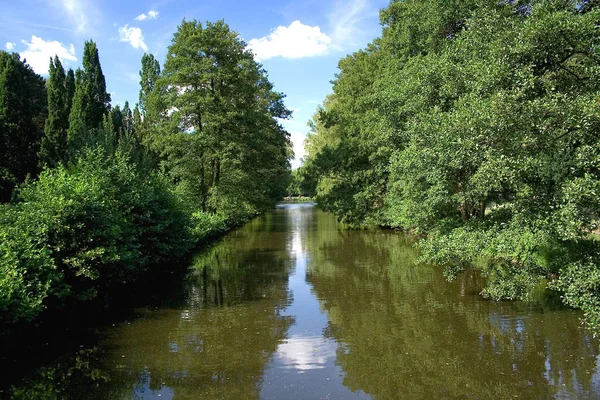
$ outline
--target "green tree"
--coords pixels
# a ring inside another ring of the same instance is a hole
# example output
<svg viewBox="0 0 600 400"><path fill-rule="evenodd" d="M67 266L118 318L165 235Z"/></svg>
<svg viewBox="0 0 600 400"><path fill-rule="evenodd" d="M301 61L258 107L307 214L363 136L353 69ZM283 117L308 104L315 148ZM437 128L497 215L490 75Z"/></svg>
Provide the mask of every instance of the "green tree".
<svg viewBox="0 0 600 400"><path fill-rule="evenodd" d="M153 54L144 54L141 59L142 67L140 71L140 84L141 88L139 94L139 108L142 115L146 118L148 118L149 107L148 106L149 96L151 96L154 91L157 79L159 78L161 71L159 62L155 58Z"/></svg>
<svg viewBox="0 0 600 400"><path fill-rule="evenodd" d="M70 148L77 148L80 137L85 134L87 130L99 128L102 123L104 116L110 111L110 95L107 93L105 80L100 63L97 46L93 41L85 42L83 58L83 70L78 70L75 74L75 90L69 119L68 142Z"/></svg>
<svg viewBox="0 0 600 400"><path fill-rule="evenodd" d="M88 126L92 128L99 127L105 114L109 111L111 98L107 92L105 78L101 66L97 47L94 41L87 41L84 46L83 62L84 80L88 86L87 89L87 119Z"/></svg>
<svg viewBox="0 0 600 400"><path fill-rule="evenodd" d="M47 114L47 96L43 78L35 73L28 65L21 61L18 54L0 51L0 149L0 202L9 201L15 185L24 182L28 175L35 177L38 172L38 154L43 133L44 122Z"/></svg>
<svg viewBox="0 0 600 400"><path fill-rule="evenodd" d="M48 116L45 123L44 134L41 145L40 156L40 163L42 166L55 167L57 164L65 159L67 148L67 137L69 110L67 85L65 71L57 55L54 60L50 59L49 76L46 85L48 96Z"/></svg>
<svg viewBox="0 0 600 400"><path fill-rule="evenodd" d="M483 294L490 297L528 299L531 292L543 284L561 292L566 303L583 309L593 327L600 330L600 292L597 288L598 242L590 239L600 220L600 170L598 133L600 129L599 95L600 55L595 44L600 38L597 28L600 12L593 2L547 0L531 1L394 1L381 13L382 35L366 48L341 60L332 93L313 119L304 170L316 183L318 201L340 219L358 225L373 223L429 234L421 243L424 259L446 265L449 278L461 270L465 262L474 263L490 278Z"/></svg>
<svg viewBox="0 0 600 400"><path fill-rule="evenodd" d="M123 128L124 123L123 118L123 114L121 110L119 105L116 105L116 106L112 108L110 113L115 132L116 133L118 134Z"/></svg>
<svg viewBox="0 0 600 400"><path fill-rule="evenodd" d="M69 116L70 114L72 105L75 92L75 74L73 69L69 69L66 75L66 80L65 84L66 92L66 105Z"/></svg>
<svg viewBox="0 0 600 400"><path fill-rule="evenodd" d="M73 97L72 104L69 116L69 128L67 132L67 143L69 151L72 151L77 148L82 139L81 138L90 127L88 125L86 110L86 103L87 99L86 90L86 84L84 80L84 72L80 69L75 70L75 89Z"/></svg>
<svg viewBox="0 0 600 400"><path fill-rule="evenodd" d="M131 133L133 130L133 114L128 101L125 101L124 106L122 112L122 128L124 132Z"/></svg>
<svg viewBox="0 0 600 400"><path fill-rule="evenodd" d="M273 91L264 71L254 60L251 52L246 49L246 44L222 21L203 25L196 21L183 21L175 34L160 78L155 88L163 97L155 115L159 118L159 135L155 135L155 144L163 156L163 162L175 180L180 182L180 189L191 203L199 204L203 211L225 211L233 213L254 213L270 204L285 193L284 177L288 167L289 137L274 118L287 118L290 113L283 104L283 95Z"/></svg>

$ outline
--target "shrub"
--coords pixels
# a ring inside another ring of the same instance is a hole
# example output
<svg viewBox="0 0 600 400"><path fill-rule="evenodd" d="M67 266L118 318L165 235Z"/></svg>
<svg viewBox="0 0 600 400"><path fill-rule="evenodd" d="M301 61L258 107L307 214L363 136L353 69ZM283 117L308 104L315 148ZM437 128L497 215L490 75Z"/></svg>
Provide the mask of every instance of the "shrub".
<svg viewBox="0 0 600 400"><path fill-rule="evenodd" d="M189 220L179 204L169 183L158 174L142 174L123 152L108 153L101 146L84 152L73 166L44 171L38 180L19 189L18 204L3 207L0 216L0 232L2 257L0 261L0 321L31 320L49 304L60 306L68 299L89 300L101 293L106 293L125 282L132 282L150 266L184 254L193 245L189 233Z"/></svg>

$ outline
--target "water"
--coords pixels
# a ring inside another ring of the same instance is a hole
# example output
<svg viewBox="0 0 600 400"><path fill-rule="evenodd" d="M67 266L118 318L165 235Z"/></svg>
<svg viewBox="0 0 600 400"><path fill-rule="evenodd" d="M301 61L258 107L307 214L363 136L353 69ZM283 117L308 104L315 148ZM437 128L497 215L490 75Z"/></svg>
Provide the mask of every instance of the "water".
<svg viewBox="0 0 600 400"><path fill-rule="evenodd" d="M415 264L416 254L410 237L391 231L343 231L333 217L307 204L287 204L253 221L195 257L190 273L172 289L158 294L161 301L135 311L135 317L100 330L94 339L44 364L23 380L12 384L9 395L16 398L163 399L421 399L600 398L600 363L598 342L580 325L581 313L544 304L528 305L520 303L487 301L477 296L484 282L476 273L466 273L452 283L445 282L440 268Z"/></svg>

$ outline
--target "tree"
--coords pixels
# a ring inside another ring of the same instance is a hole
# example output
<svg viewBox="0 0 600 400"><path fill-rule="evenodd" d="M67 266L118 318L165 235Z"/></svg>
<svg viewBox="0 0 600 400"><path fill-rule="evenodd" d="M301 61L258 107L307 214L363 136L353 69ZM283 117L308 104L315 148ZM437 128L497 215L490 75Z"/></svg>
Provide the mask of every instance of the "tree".
<svg viewBox="0 0 600 400"><path fill-rule="evenodd" d="M153 54L145 54L142 57L141 64L142 62L142 67L140 71L140 84L141 88L139 94L139 108L142 115L146 118L148 118L149 107L148 106L149 96L151 96L154 91L157 79L159 78L161 70L159 62L155 58Z"/></svg>
<svg viewBox="0 0 600 400"><path fill-rule="evenodd" d="M127 133L131 133L133 130L133 114L128 101L125 101L124 106L122 112L122 127L123 131Z"/></svg>
<svg viewBox="0 0 600 400"><path fill-rule="evenodd" d="M66 87L66 105L68 112L69 116L70 115L71 107L72 107L73 99L75 92L75 74L73 70L69 69L66 76L65 89Z"/></svg>
<svg viewBox="0 0 600 400"><path fill-rule="evenodd" d="M104 116L110 111L110 95L107 93L105 79L100 64L97 46L93 41L85 41L83 60L83 70L78 69L75 74L75 90L69 118L68 143L70 148L77 148L80 136L90 129L95 129L101 126Z"/></svg>
<svg viewBox="0 0 600 400"><path fill-rule="evenodd" d="M283 96L273 91L264 71L254 60L251 52L246 49L246 44L222 21L203 25L195 21L183 21L173 38L161 76L157 81L154 90L161 93L162 101L155 114L159 121L158 131L162 134L155 137L155 144L163 156L163 162L191 203L199 204L203 211L226 210L233 213L256 212L274 201L274 197L285 193L284 176L288 166L289 137L274 118L287 118L290 114L283 104Z"/></svg>
<svg viewBox="0 0 600 400"><path fill-rule="evenodd" d="M54 60L50 59L49 76L46 85L48 96L48 116L45 123L44 136L42 139L40 155L40 163L42 166L55 167L57 164L65 159L67 148L67 132L69 124L69 97L65 71L57 55Z"/></svg>
<svg viewBox="0 0 600 400"><path fill-rule="evenodd" d="M123 114L121 110L119 105L116 105L116 106L112 108L110 113L111 115L112 122L116 134L120 133L123 128L124 124L123 118Z"/></svg>
<svg viewBox="0 0 600 400"><path fill-rule="evenodd" d="M489 280L482 294L492 298L528 299L530 292L544 284L560 292L566 304L584 309L589 324L600 332L600 294L597 277L600 243L589 238L600 222L600 155L598 95L600 91L600 54L595 44L600 38L597 28L600 12L594 1L426 1L393 1L382 13L383 35L363 50L341 60L332 93L313 119L303 171L317 181L317 200L343 220L359 226L371 223L429 234L420 244L424 260L445 265L448 277L454 277L468 263L476 263Z"/></svg>
<svg viewBox="0 0 600 400"><path fill-rule="evenodd" d="M94 128L98 127L102 122L104 115L109 111L111 98L107 92L105 78L103 74L99 58L97 46L94 41L87 41L84 46L83 62L84 80L88 86L87 91L88 110L87 121L89 127Z"/></svg>
<svg viewBox="0 0 600 400"><path fill-rule="evenodd" d="M69 128L67 132L67 143L69 151L72 151L78 147L82 137L87 130L91 128L88 124L88 120L86 111L87 93L87 85L84 79L84 73L81 69L77 69L75 73L75 89L73 97L72 104L69 116Z"/></svg>
<svg viewBox="0 0 600 400"><path fill-rule="evenodd" d="M43 128L47 113L47 96L43 78L35 73L16 53L10 54L0 50L0 150L0 202L9 201L15 185L24 182L28 175L35 177L38 172L38 154L43 133Z"/></svg>

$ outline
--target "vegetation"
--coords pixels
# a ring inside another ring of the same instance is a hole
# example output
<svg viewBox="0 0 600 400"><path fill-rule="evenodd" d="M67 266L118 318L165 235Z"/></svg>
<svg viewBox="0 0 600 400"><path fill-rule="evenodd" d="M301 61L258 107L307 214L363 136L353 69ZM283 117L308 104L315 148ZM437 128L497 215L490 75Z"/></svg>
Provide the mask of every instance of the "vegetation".
<svg viewBox="0 0 600 400"><path fill-rule="evenodd" d="M565 304L584 309L589 324L596 332L600 331L599 242L591 238L599 219L600 133L600 53L598 49L600 12L595 2L560 0L507 1L430 1L406 0L393 2L381 12L382 35L362 50L341 60L332 93L314 116L307 146L308 155L302 169L305 182L312 182L319 203L345 222L356 226L373 225L389 226L428 235L420 244L423 260L446 265L447 276L452 278L462 271L465 263L476 264L489 279L483 294L491 298L528 299L531 292L545 286L561 293Z"/></svg>
<svg viewBox="0 0 600 400"><path fill-rule="evenodd" d="M291 171L287 187L287 197L294 198L300 198L302 197L309 198L314 195L313 186L311 183L306 180L307 176L303 172L302 168Z"/></svg>
<svg viewBox="0 0 600 400"><path fill-rule="evenodd" d="M37 155L40 150L44 127L44 122L47 114L46 95L43 78L34 73L30 67L20 61L17 54L9 54L0 50L0 149L0 203L10 200L13 189L16 185L25 181L28 176L35 176L39 172Z"/></svg>
<svg viewBox="0 0 600 400"><path fill-rule="evenodd" d="M187 252L192 246L228 229L269 208L284 195L291 151L288 135L275 119L291 115L283 104L283 95L275 92L263 69L255 61L242 40L222 22L202 24L184 20L174 37L162 73L158 61L150 54L142 58L140 106L112 107L95 42L85 42L83 69L65 71L58 57L51 59L48 80L37 75L14 53L0 52L0 197L0 245L0 324L35 320L44 309L59 309L109 295L125 283L134 282L141 274Z"/></svg>

